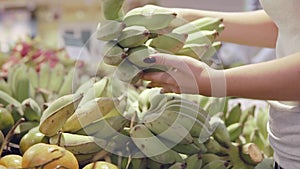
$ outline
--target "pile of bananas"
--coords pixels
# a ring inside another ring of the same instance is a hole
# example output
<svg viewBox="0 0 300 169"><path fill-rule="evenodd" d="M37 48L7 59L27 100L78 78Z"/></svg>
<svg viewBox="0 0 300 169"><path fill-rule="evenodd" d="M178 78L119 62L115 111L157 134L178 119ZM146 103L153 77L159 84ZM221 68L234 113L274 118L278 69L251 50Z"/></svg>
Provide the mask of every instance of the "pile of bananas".
<svg viewBox="0 0 300 169"><path fill-rule="evenodd" d="M177 14L169 9L152 5L145 5L145 6L133 9L129 11L121 17L117 18L116 12L121 9L115 8L114 10L106 11L105 20L101 21L97 28L97 39L105 42L102 50L103 60L106 64L117 66L116 74L119 79L125 82L134 82L139 78L137 74L141 71L167 71L168 68L156 65L143 63L143 60L151 54L158 53L158 52L179 55L183 55L192 57L198 60L204 61L208 64L213 63L211 58L221 46L221 42L216 41L216 37L223 31L224 27L221 18L216 18L206 17L195 20L191 22L186 22L177 17ZM103 6L109 7L109 2L104 1ZM118 3L122 3L122 1L118 1ZM113 11L114 15L111 14ZM116 7L117 5L112 6Z"/></svg>

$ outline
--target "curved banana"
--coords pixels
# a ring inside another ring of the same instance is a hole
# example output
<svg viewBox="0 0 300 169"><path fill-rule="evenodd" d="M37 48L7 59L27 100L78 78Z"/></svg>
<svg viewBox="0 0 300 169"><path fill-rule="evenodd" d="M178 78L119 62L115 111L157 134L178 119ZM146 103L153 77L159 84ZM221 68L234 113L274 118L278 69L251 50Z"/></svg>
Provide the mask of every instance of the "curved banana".
<svg viewBox="0 0 300 169"><path fill-rule="evenodd" d="M28 78L27 69L28 67L25 65L21 65L20 67L16 68L15 72L13 74L13 79L11 89L12 87L12 96L17 100L21 102L26 99L30 97L32 91L31 91L32 89L30 85L30 82Z"/></svg>
<svg viewBox="0 0 300 169"><path fill-rule="evenodd" d="M54 68L51 69L50 78L51 80L49 81L48 88L49 91L52 91L57 93L58 92L60 88L63 83L64 79L64 77L65 73L64 75L65 70L64 69L64 65L60 63L56 64Z"/></svg>
<svg viewBox="0 0 300 169"><path fill-rule="evenodd" d="M105 64L116 66L120 64L121 62L127 55L123 48L119 46L117 41L109 41L104 44L102 51L103 60Z"/></svg>
<svg viewBox="0 0 300 169"><path fill-rule="evenodd" d="M241 108L241 104L239 103L237 104L233 107L231 109L227 114L226 112L227 117L226 115L224 122L225 121L226 126L228 126L232 124L236 123L240 121L242 111Z"/></svg>
<svg viewBox="0 0 300 169"><path fill-rule="evenodd" d="M169 26L172 21L176 18L177 14L171 10L167 8L159 7L152 5L145 5L145 6L137 8L135 8L126 13L123 19L123 22L128 26L130 26L137 25L146 27L150 31L163 29Z"/></svg>
<svg viewBox="0 0 300 169"><path fill-rule="evenodd" d="M101 97L100 98L96 98L85 103L81 105L76 109L74 114L68 118L64 125L63 126L62 130L65 132L75 132L96 120L101 118L110 112L115 106L117 107L119 103L119 100L115 98Z"/></svg>
<svg viewBox="0 0 300 169"><path fill-rule="evenodd" d="M182 162L183 160L179 154L173 150L170 149L159 140L145 125L141 124L136 124L130 131L130 135L133 141L138 148L149 158L154 161L156 161L162 164L172 164L176 162Z"/></svg>
<svg viewBox="0 0 300 169"><path fill-rule="evenodd" d="M215 116L211 118L210 123L213 130L214 130L213 135L214 139L221 145L224 147L228 148L230 147L232 143L231 142L230 136L225 124L219 117Z"/></svg>
<svg viewBox="0 0 300 169"><path fill-rule="evenodd" d="M177 33L171 32L173 33L164 34L152 39L149 45L159 51L166 53L170 53L174 54L180 50L184 45L188 37L188 34L182 33Z"/></svg>
<svg viewBox="0 0 300 169"><path fill-rule="evenodd" d="M29 99L25 99L22 103L24 114L25 119L29 121L39 121L41 117L41 109L38 103L34 100L31 98L27 98Z"/></svg>
<svg viewBox="0 0 300 169"><path fill-rule="evenodd" d="M75 72L76 74L75 68L71 68L67 74L68 75L65 75L63 82L58 92L58 97L62 97L62 96L71 94L73 91L73 80L76 75Z"/></svg>
<svg viewBox="0 0 300 169"><path fill-rule="evenodd" d="M70 151L75 155L80 154L87 154L96 153L100 151L107 143L107 141L90 136L81 135L68 133L61 133L61 134L50 137L49 142L51 144L59 144L59 146L63 147Z"/></svg>
<svg viewBox="0 0 300 169"><path fill-rule="evenodd" d="M140 77L139 73L141 72L141 69L140 69L134 64L129 61L128 58L125 58L118 66L115 72L115 75L120 81L128 83L133 83L133 84L137 82L138 81Z"/></svg>
<svg viewBox="0 0 300 169"><path fill-rule="evenodd" d="M117 38L121 32L125 27L126 26L125 23L114 20L102 20L97 26L97 39L99 40L108 41L113 40Z"/></svg>
<svg viewBox="0 0 300 169"><path fill-rule="evenodd" d="M150 130L158 136L162 138L166 139L175 143L185 144L189 144L193 143L193 138L190 134L188 130L180 124L178 123L170 123L168 120L168 119L162 117L158 114L153 114L146 116L144 119L144 125Z"/></svg>
<svg viewBox="0 0 300 169"><path fill-rule="evenodd" d="M210 31L202 30L204 31L193 32L195 33L188 34L188 37L186 41L186 44L207 44L209 45L213 43L218 35L217 31L214 30Z"/></svg>
<svg viewBox="0 0 300 169"><path fill-rule="evenodd" d="M42 63L40 68L39 75L39 87L43 89L47 89L46 90L48 89L48 85L51 80L50 81L50 76L51 72L50 65L47 63Z"/></svg>
<svg viewBox="0 0 300 169"><path fill-rule="evenodd" d="M75 111L79 103L82 98L82 95L78 95L70 94L61 97L51 103L47 109L42 113L42 116L40 120L39 130L44 134L47 136L52 136L56 134L61 129L65 122Z"/></svg>
<svg viewBox="0 0 300 169"><path fill-rule="evenodd" d="M207 61L211 60L211 58L222 46L222 42L216 41L214 42L213 42L209 48L201 58L202 61Z"/></svg>
<svg viewBox="0 0 300 169"><path fill-rule="evenodd" d="M123 29L118 37L117 42L118 40L118 44L124 48L131 48L139 46L145 43L148 39L150 35L150 31L143 26L130 26Z"/></svg>
<svg viewBox="0 0 300 169"><path fill-rule="evenodd" d="M39 86L39 75L36 70L32 67L29 67L28 70L28 77L30 81L31 87L32 85L33 90L36 90Z"/></svg>
<svg viewBox="0 0 300 169"><path fill-rule="evenodd" d="M186 164L186 169L201 169L202 163L201 155L198 154L198 153L196 154L191 155L185 160Z"/></svg>
<svg viewBox="0 0 300 169"><path fill-rule="evenodd" d="M229 151L228 149L220 145L215 139L211 138L209 139L205 142L204 141L204 145L205 145L207 149L207 153L212 153L223 156L224 155L228 155Z"/></svg>
<svg viewBox="0 0 300 169"><path fill-rule="evenodd" d="M88 89L92 88L92 86L99 80L95 77L91 77L88 81L82 83L76 90L74 94L84 94Z"/></svg>
<svg viewBox="0 0 300 169"><path fill-rule="evenodd" d="M185 44L177 53L176 51L176 55L180 55L189 56L198 60L200 60L200 59L208 49L209 47L209 45L207 44Z"/></svg>
<svg viewBox="0 0 300 169"><path fill-rule="evenodd" d="M11 96L12 95L12 91L10 90L12 90L8 83L3 79L0 79L0 91L2 91L6 93Z"/></svg>
<svg viewBox="0 0 300 169"><path fill-rule="evenodd" d="M227 125L227 129L229 133L231 140L231 141L235 142L242 133L243 129L243 125L241 123L237 122L238 123L234 123L228 126Z"/></svg>
<svg viewBox="0 0 300 169"><path fill-rule="evenodd" d="M219 25L223 22L223 19L221 18L207 17L203 17L198 19L197 19L193 21L187 23L174 29L173 28L173 32L178 33L192 33L204 30L208 30L211 31L217 29L218 29Z"/></svg>
<svg viewBox="0 0 300 169"><path fill-rule="evenodd" d="M104 19L111 20L118 20L122 18L122 7L125 0L100 0L101 4L102 14L104 18Z"/></svg>

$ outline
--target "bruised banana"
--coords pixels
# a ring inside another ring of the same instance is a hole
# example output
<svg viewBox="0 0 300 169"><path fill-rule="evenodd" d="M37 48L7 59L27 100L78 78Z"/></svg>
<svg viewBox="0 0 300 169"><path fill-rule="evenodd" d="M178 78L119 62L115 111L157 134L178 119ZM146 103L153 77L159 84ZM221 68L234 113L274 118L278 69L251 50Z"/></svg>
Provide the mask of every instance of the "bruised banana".
<svg viewBox="0 0 300 169"><path fill-rule="evenodd" d="M97 27L97 38L98 40L107 41L113 40L117 38L121 32L125 27L126 26L125 23L114 20L104 20L99 23Z"/></svg>
<svg viewBox="0 0 300 169"><path fill-rule="evenodd" d="M159 51L167 53L171 53L173 54L179 51L184 45L188 37L188 34L180 33L170 33L166 34L160 35L158 37L151 39L151 41L149 44L149 45Z"/></svg>
<svg viewBox="0 0 300 169"><path fill-rule="evenodd" d="M25 119L29 121L39 121L41 117L41 108L40 108L38 103L34 100L31 98L27 98L29 99L25 99L22 103L24 114Z"/></svg>
<svg viewBox="0 0 300 169"><path fill-rule="evenodd" d="M152 54L154 54L158 52L153 48L149 46L143 45L140 46L135 48L133 48L128 51L128 55L127 59L132 63L141 69L148 71L152 70L153 71L166 71L169 69L165 66L161 66L161 65L145 63L144 60L146 58Z"/></svg>
<svg viewBox="0 0 300 169"><path fill-rule="evenodd" d="M148 30L153 31L163 29L169 26L170 23L176 18L177 14L167 8L157 7L153 5L145 5L145 6L137 8L135 8L126 13L123 19L123 22L128 26L130 26L137 25L146 27Z"/></svg>
<svg viewBox="0 0 300 169"><path fill-rule="evenodd" d="M104 17L104 19L111 20L119 20L122 16L122 7L125 0L100 0L101 4L102 13Z"/></svg>
<svg viewBox="0 0 300 169"><path fill-rule="evenodd" d="M147 116L146 116L144 120L144 125L150 130L158 136L174 142L174 143L187 144L193 143L193 138L190 134L188 130L180 124L178 123L170 123L163 118L161 118L159 114L152 114Z"/></svg>
<svg viewBox="0 0 300 169"><path fill-rule="evenodd" d="M102 54L104 63L115 66L119 65L121 62L127 55L123 48L119 46L117 41L109 41L105 43L102 50Z"/></svg>
<svg viewBox="0 0 300 169"><path fill-rule="evenodd" d="M110 109L112 109L120 103L117 102L119 102L116 98L100 97L101 98L96 98L85 103L86 104L81 105L76 109L74 114L70 117L67 120L64 125L62 129L65 132L75 132L79 130L92 122L104 116L112 110Z"/></svg>
<svg viewBox="0 0 300 169"><path fill-rule="evenodd" d="M148 39L150 35L150 31L143 26L130 26L123 29L118 37L118 44L124 48L131 48L139 46L145 43Z"/></svg>
<svg viewBox="0 0 300 169"><path fill-rule="evenodd" d="M176 152L175 151L170 149L159 140L145 125L141 124L136 124L130 131L130 135L133 141L138 148L149 158L154 161L156 161L162 164L172 164L176 162L182 162L183 160L181 156Z"/></svg>
<svg viewBox="0 0 300 169"><path fill-rule="evenodd" d="M61 133L60 135L56 135L50 138L49 140L50 144L59 144L59 146L63 147L70 151L74 154L86 154L95 153L101 150L107 143L105 140L94 138L96 137L82 135L67 133Z"/></svg>
<svg viewBox="0 0 300 169"><path fill-rule="evenodd" d="M78 95L70 94L61 97L51 103L47 109L42 113L42 116L40 120L39 130L44 134L47 136L54 136L61 129L65 122L75 111L79 103L82 98L82 95Z"/></svg>
<svg viewBox="0 0 300 169"><path fill-rule="evenodd" d="M224 20L220 18L208 17L203 17L187 23L172 30L174 31L171 32L180 33L192 33L204 30L208 30L211 31L219 28L219 26L223 21Z"/></svg>
<svg viewBox="0 0 300 169"><path fill-rule="evenodd" d="M198 60L202 57L204 53L208 50L209 46L208 44L185 44L176 54L176 55L180 55L189 56Z"/></svg>

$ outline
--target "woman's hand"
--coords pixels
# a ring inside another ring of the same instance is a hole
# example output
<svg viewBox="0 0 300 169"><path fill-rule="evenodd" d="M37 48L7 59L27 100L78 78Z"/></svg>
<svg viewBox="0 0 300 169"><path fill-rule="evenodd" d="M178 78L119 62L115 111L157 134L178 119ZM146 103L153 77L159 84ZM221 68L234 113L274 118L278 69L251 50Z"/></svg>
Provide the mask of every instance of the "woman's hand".
<svg viewBox="0 0 300 169"><path fill-rule="evenodd" d="M225 80L222 70L214 70L204 63L197 60L193 58L186 56L182 56L159 53L150 56L144 60L145 63L162 65L170 68L169 71L163 72L159 72L143 73L142 79L152 81L149 83L149 87L162 87L163 92L186 93L192 94L196 94L220 96L224 96L226 89Z"/></svg>

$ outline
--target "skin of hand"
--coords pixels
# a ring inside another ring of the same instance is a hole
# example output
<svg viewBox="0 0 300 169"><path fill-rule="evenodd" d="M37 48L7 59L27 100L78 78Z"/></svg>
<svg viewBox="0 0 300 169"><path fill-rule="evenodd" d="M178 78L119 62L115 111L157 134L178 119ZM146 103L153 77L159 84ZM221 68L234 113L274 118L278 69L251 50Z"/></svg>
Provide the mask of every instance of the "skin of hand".
<svg viewBox="0 0 300 169"><path fill-rule="evenodd" d="M163 65L171 68L166 72L158 72L144 73L142 77L145 80L151 81L148 87L162 87L164 92L186 93L220 97L221 96L232 96L257 99L268 100L295 101L300 101L300 52L281 58L270 61L222 70L216 70L209 67L209 66L202 62L187 56L182 56L158 53L159 54L152 55L144 60L147 63Z"/></svg>

